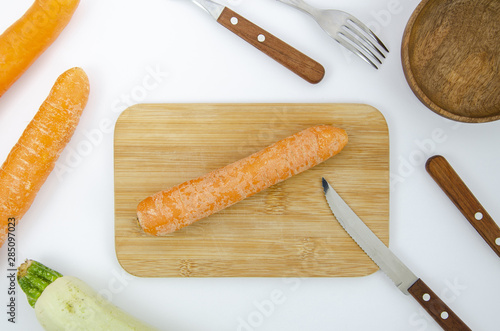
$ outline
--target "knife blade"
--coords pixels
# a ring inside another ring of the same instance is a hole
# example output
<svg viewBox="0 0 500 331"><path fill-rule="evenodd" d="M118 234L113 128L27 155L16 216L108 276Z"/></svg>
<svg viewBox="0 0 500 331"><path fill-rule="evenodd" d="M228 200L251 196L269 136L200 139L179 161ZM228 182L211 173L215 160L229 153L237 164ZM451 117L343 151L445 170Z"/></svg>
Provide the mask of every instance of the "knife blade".
<svg viewBox="0 0 500 331"><path fill-rule="evenodd" d="M455 171L446 159L439 154L428 159L426 163L426 170L460 211L498 256L500 257L500 229L499 227Z"/></svg>
<svg viewBox="0 0 500 331"><path fill-rule="evenodd" d="M368 227L355 213L323 177L322 182L325 196L329 206L334 215L337 220L346 231L365 252L396 285L403 293L407 295L411 294L417 301L433 318L444 330L471 330L445 303L392 252Z"/></svg>
<svg viewBox="0 0 500 331"><path fill-rule="evenodd" d="M323 78L325 74L325 70L322 65L291 46L283 41L235 12L229 8L213 1L209 0L191 0L196 4L207 11L217 22L281 64L310 83L315 84L320 82Z"/></svg>

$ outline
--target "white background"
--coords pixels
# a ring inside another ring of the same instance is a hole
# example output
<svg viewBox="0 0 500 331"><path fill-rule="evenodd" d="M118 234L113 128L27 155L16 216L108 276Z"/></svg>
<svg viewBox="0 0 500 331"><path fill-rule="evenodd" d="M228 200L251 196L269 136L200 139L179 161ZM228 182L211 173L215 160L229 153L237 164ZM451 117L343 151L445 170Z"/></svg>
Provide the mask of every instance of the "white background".
<svg viewBox="0 0 500 331"><path fill-rule="evenodd" d="M228 6L323 64L327 74L319 85L309 84L238 38L189 1L177 0L84 0L80 5L71 22L56 41L0 100L0 159L4 159L40 106L58 75L71 67L80 66L88 73L91 84L90 99L74 137L58 161L58 167L67 166L66 172L52 172L31 208L17 227L17 256L19 263L26 258L35 259L67 275L77 276L102 293L107 293L114 303L142 319L164 330L190 331L285 330L439 330L438 326L411 297L404 296L381 271L363 278L275 279L236 278L222 279L141 279L126 274L117 261L114 244L113 133L101 131L102 139L88 139L89 133L98 130L102 121L116 121L121 111L135 103L206 102L306 102L310 103L341 102L371 104L384 114L390 130L391 170L390 248L419 276L474 330L500 330L499 300L500 296L500 260L469 224L423 168L426 159L435 154L444 154L493 218L499 219L500 122L481 124L461 124L439 117L419 102L405 82L400 59L400 46L405 25L419 1L377 0L336 1L309 0L319 7L346 10L371 26L392 51L378 72L344 50L321 30L313 20L297 10L272 0L234 0L225 2ZM0 330L36 330L41 329L23 293L17 293L16 325L7 322L6 246L1 249L0 276ZM32 0L2 1L0 5L0 32L24 14ZM258 307L279 293L283 299L264 315ZM143 88L144 81L153 82L150 72L159 71L155 87ZM83 141L92 142L92 149L82 151ZM251 326L244 329L242 320Z"/></svg>

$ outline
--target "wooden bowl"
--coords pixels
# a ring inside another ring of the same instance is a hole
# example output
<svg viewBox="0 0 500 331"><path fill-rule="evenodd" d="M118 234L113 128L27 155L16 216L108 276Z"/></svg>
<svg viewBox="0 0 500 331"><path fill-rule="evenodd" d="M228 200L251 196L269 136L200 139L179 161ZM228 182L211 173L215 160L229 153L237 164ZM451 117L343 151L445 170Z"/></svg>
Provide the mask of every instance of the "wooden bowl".
<svg viewBox="0 0 500 331"><path fill-rule="evenodd" d="M470 123L482 123L500 119L500 0L423 0L413 13L405 29L402 44L402 62L405 76L413 92L428 108L445 117L453 120Z"/></svg>

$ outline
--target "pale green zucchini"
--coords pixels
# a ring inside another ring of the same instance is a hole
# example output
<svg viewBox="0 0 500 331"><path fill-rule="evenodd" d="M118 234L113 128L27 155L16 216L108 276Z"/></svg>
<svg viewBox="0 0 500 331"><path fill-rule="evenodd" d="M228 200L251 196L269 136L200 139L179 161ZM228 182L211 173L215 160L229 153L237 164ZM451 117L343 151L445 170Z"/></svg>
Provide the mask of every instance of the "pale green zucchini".
<svg viewBox="0 0 500 331"><path fill-rule="evenodd" d="M17 276L19 285L27 296L29 304L34 307L37 319L45 330L51 331L60 330L104 330L111 331L115 330L126 331L133 330L142 331L157 330L123 311L101 296L85 283L77 278L69 276L64 276L36 261L28 260L19 267Z"/></svg>

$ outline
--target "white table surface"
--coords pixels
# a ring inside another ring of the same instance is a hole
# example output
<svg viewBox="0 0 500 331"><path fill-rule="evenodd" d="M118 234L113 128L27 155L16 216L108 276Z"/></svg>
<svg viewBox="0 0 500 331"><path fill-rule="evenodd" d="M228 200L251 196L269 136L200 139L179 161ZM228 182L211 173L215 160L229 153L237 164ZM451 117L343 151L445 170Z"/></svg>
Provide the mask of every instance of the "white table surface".
<svg viewBox="0 0 500 331"><path fill-rule="evenodd" d="M37 260L65 274L79 277L120 307L164 330L188 331L373 330L440 330L438 326L411 297L404 296L381 271L362 278L307 278L303 279L255 278L188 279L184 278L148 279L133 277L124 272L117 261L114 244L113 133L99 128L103 121L115 122L121 111L136 103L256 102L367 103L382 111L389 126L391 156L390 248L419 276L474 330L500 330L499 300L500 296L500 260L475 231L425 171L424 164L428 157L438 153L446 157L493 218L500 219L499 189L500 185L500 122L481 124L457 123L436 115L419 102L405 82L400 59L400 48L404 27L419 1L377 0L336 1L310 0L317 7L343 9L371 26L392 51L378 72L343 49L326 35L312 19L292 8L272 0L228 0L225 4L323 64L327 75L317 86L309 84L238 38L189 1L175 0L84 0L80 5L71 22L56 41L0 100L0 159L4 159L40 106L58 75L73 66L82 66L91 79L91 96L76 133L59 160L57 170L50 175L29 211L17 226L17 258L19 263L28 258ZM5 276L0 277L1 330L41 330L33 311L19 287L16 299L16 324L7 322L7 252L5 244L1 251L0 268ZM2 1L0 5L0 31L4 30L26 11L33 0ZM278 294L282 299L270 307L269 300Z"/></svg>

